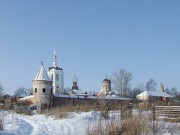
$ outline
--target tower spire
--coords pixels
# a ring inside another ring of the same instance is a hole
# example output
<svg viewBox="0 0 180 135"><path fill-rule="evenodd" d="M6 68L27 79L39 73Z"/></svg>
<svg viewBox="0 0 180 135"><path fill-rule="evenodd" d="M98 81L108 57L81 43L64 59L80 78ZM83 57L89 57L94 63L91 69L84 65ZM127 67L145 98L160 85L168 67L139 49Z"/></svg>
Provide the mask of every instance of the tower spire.
<svg viewBox="0 0 180 135"><path fill-rule="evenodd" d="M56 49L54 49L54 56L53 67L57 67L57 58L56 53Z"/></svg>
<svg viewBox="0 0 180 135"><path fill-rule="evenodd" d="M77 82L78 80L75 73L75 69L74 71L74 75L72 80L73 82Z"/></svg>
<svg viewBox="0 0 180 135"><path fill-rule="evenodd" d="M72 91L74 89L78 90L78 84L77 86L78 80L75 74L75 70L74 72L74 75L72 81L73 82Z"/></svg>
<svg viewBox="0 0 180 135"><path fill-rule="evenodd" d="M164 85L161 81L160 87L160 91L164 92Z"/></svg>

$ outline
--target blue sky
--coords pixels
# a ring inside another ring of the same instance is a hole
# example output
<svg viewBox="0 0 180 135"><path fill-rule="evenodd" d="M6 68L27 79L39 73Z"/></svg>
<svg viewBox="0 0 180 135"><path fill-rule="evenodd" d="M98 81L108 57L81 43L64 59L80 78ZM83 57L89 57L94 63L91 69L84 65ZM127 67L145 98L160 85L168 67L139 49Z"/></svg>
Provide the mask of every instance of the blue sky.
<svg viewBox="0 0 180 135"><path fill-rule="evenodd" d="M65 87L71 87L72 83L73 72L75 69L79 82L79 87L84 90L92 90L96 91L100 90L102 81L105 77L107 72L109 77L115 72L120 69L125 68L133 74L133 79L131 82L131 88L135 87L140 83L146 83L150 78L154 78L159 85L162 80L166 87L176 87L180 90L180 12L180 2L177 0L172 1L166 0L151 0L147 1L137 0L126 0L122 1L118 0L111 1L105 0L91 0L87 1L81 0L52 0L33 0L29 1L19 0L0 0L0 66L0 82L4 88L6 93L13 94L16 89L21 86L28 88L32 88L32 81L41 65L42 60L47 70L52 64L53 60L53 49L56 48L58 60L58 65L64 69L65 75Z"/></svg>

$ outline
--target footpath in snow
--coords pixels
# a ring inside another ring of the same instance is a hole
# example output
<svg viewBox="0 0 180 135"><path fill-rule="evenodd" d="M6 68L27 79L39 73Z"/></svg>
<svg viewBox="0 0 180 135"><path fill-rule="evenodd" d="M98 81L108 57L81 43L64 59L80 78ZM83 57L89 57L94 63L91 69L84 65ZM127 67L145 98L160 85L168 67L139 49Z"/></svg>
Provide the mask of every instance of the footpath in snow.
<svg viewBox="0 0 180 135"><path fill-rule="evenodd" d="M84 135L86 130L87 124L90 120L97 119L96 113L92 112L84 113L72 113L68 118L64 119L59 119L57 120L49 116L41 115L25 116L21 115L11 112L4 112L4 126L5 130L1 132L0 133L0 134L5 135Z"/></svg>

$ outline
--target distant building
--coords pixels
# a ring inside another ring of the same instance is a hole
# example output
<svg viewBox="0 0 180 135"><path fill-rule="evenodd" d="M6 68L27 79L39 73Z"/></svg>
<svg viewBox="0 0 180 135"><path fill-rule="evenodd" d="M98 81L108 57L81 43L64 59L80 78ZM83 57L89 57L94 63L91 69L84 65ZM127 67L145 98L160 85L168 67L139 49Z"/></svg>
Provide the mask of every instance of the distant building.
<svg viewBox="0 0 180 135"><path fill-rule="evenodd" d="M49 67L49 69L48 73L49 77L52 81L53 85L53 94L65 93L64 92L64 73L62 68L58 67L57 62L56 50L54 50L54 57L53 66L51 67Z"/></svg>
<svg viewBox="0 0 180 135"><path fill-rule="evenodd" d="M107 78L107 75L106 77L103 81L102 83L102 87L100 92L104 94L106 94L110 92L111 92L111 80Z"/></svg>
<svg viewBox="0 0 180 135"><path fill-rule="evenodd" d="M70 91L70 95L75 95L80 94L83 92L79 89L78 84L78 77L77 79L75 72L74 75L72 79L72 84L73 82L72 89Z"/></svg>
<svg viewBox="0 0 180 135"><path fill-rule="evenodd" d="M72 86L72 90L75 90L73 89L78 90L79 89L78 86L77 82L78 84L78 80L75 74L75 72L72 80L73 84Z"/></svg>
<svg viewBox="0 0 180 135"><path fill-rule="evenodd" d="M108 95L112 93L111 88L111 80L107 78L107 75L106 77L103 81L102 83L102 87L100 91L101 92L99 92L95 95L100 96L104 96Z"/></svg>
<svg viewBox="0 0 180 135"><path fill-rule="evenodd" d="M168 102L170 98L171 98L175 97L171 95L164 92L164 86L162 82L160 86L160 91L145 91L136 96L137 99L139 100L143 100L143 101L147 100L154 101L164 101Z"/></svg>

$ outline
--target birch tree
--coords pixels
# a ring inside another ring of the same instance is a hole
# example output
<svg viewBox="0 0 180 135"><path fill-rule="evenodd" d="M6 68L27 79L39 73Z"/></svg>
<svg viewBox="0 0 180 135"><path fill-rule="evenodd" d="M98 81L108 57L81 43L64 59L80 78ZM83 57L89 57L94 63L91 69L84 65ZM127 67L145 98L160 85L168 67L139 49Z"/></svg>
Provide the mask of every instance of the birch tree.
<svg viewBox="0 0 180 135"><path fill-rule="evenodd" d="M120 71L114 73L112 78L112 82L114 86L114 89L118 91L120 95L120 96L125 97L127 96L127 93L129 89L129 83L132 79L132 73L126 70L126 69L123 69L119 70Z"/></svg>

